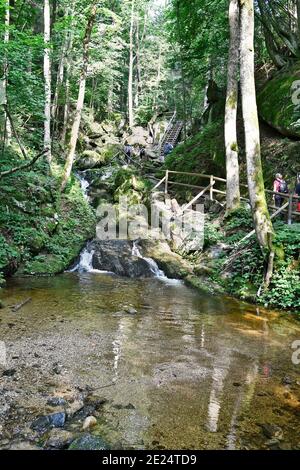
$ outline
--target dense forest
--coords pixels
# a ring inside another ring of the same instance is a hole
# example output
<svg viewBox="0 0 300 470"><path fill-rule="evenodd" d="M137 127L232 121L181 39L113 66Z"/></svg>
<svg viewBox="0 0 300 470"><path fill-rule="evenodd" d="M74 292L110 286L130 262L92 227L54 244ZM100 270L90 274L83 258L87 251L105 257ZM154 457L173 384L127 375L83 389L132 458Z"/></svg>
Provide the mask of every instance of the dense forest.
<svg viewBox="0 0 300 470"><path fill-rule="evenodd" d="M206 313L215 308L225 314L234 310L253 317L256 308L286 312L291 321L300 314L300 0L0 0L0 312L5 316L10 309L31 312L37 322L34 292L42 288L46 304L55 298L59 283L72 304L65 308L68 314L87 307L80 303L88 288L81 286L87 275L100 275L98 283L113 291L126 279L143 282L150 278L182 281L183 296L212 299L203 307ZM147 229L147 235L139 232L118 237L100 236L105 212L116 214L115 233L124 231L124 219L137 207L143 207L134 221L134 227ZM202 232L187 239L175 228L184 215L202 223ZM120 305L112 293L112 309L125 316L138 314L138 306L130 300ZM159 238L151 225L154 211L158 216ZM163 305L172 295L156 289ZM254 439L245 447L264 448L264 444ZM55 438L47 436L45 448L54 447ZM210 441L207 447L220 448L226 444ZM76 274L80 288L70 284ZM33 430L39 434L43 426L39 422ZM49 310L49 319L56 315L53 305ZM102 278L104 272L113 273L115 277ZM121 287L125 291L136 288L126 284ZM126 198L129 209L122 206L121 199ZM165 445L184 445L184 440ZM85 430L94 427L90 418ZM273 427L270 438L278 437ZM7 320L8 339L11 321ZM289 438L290 448L297 445ZM11 440L11 430L5 438Z"/></svg>

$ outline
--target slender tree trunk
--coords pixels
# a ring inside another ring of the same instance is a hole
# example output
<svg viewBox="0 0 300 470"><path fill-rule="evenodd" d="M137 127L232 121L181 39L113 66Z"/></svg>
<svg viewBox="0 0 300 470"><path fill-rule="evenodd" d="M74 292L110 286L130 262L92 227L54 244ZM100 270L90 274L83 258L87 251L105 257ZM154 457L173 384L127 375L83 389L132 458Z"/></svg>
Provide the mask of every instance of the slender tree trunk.
<svg viewBox="0 0 300 470"><path fill-rule="evenodd" d="M136 45L137 43L136 52L136 65L137 83L135 101L135 106L138 107L139 103L139 99L142 92L142 82L141 71L140 50L141 44L140 31L139 18L137 18L136 25Z"/></svg>
<svg viewBox="0 0 300 470"><path fill-rule="evenodd" d="M44 148L48 149L47 158L50 165L52 158L51 149L51 76L50 53L50 4L49 0L44 0L44 62L44 71L45 93L44 120Z"/></svg>
<svg viewBox="0 0 300 470"><path fill-rule="evenodd" d="M132 0L131 14L130 35L130 48L129 53L130 51L129 64L129 68L128 91L128 108L129 126L131 129L134 125L134 121L133 100L133 76L134 50L133 52L134 47L133 43L134 35L134 16L135 0Z"/></svg>
<svg viewBox="0 0 300 470"><path fill-rule="evenodd" d="M5 25L4 42L6 46L8 46L10 38L10 30L9 32L10 24L10 1L6 0L5 11ZM9 65L8 60L8 56L7 51L5 55L4 66L4 80L3 84L4 100L6 104L7 102L7 98L8 76L8 69ZM5 124L5 128L4 132L7 140L7 144L10 144L12 133L12 131L10 121L6 114Z"/></svg>
<svg viewBox="0 0 300 470"><path fill-rule="evenodd" d="M68 45L68 37L64 38L64 42L62 50L58 68L56 84L55 91L52 108L52 118L55 119L57 115L58 109L59 96L64 78L65 63L68 50L67 51Z"/></svg>
<svg viewBox="0 0 300 470"><path fill-rule="evenodd" d="M65 98L64 109L63 124L61 138L61 144L65 146L69 119L70 99L70 77L72 62L72 56L73 38L73 34L72 23L71 28L69 35L68 53L66 59L65 83Z"/></svg>
<svg viewBox="0 0 300 470"><path fill-rule="evenodd" d="M239 207L240 203L239 172L237 133L237 117L238 95L238 78L239 56L239 35L240 17L239 4L238 0L230 0L229 13L230 35L230 41L228 67L227 84L227 92L225 112L225 140L226 152L227 202L227 213Z"/></svg>
<svg viewBox="0 0 300 470"><path fill-rule="evenodd" d="M82 111L84 103L86 82L86 78L88 69L89 57L89 49L91 38L92 31L97 11L97 1L92 4L90 15L87 24L84 37L83 44L83 52L82 67L79 85L79 91L78 96L75 116L71 132L70 142L62 179L61 190L64 191L72 170L75 153L78 137L81 119Z"/></svg>
<svg viewBox="0 0 300 470"><path fill-rule="evenodd" d="M255 229L258 241L262 250L272 251L272 247L273 229L269 214L266 200L261 159L260 138L256 98L254 71L254 7L253 0L239 0L241 11L241 87L246 149L248 183L250 199Z"/></svg>
<svg viewBox="0 0 300 470"><path fill-rule="evenodd" d="M297 14L297 32L298 34L297 33L298 41L298 46L300 49L300 0L297 0L296 8Z"/></svg>

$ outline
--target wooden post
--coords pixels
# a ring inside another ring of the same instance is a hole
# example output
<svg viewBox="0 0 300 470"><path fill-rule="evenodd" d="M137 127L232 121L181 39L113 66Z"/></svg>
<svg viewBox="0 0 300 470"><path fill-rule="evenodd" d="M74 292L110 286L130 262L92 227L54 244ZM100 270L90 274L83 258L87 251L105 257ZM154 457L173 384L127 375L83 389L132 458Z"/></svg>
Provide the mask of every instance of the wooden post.
<svg viewBox="0 0 300 470"><path fill-rule="evenodd" d="M288 215L288 225L291 225L292 224L292 220L293 204L293 195L294 194L290 193L289 198Z"/></svg>
<svg viewBox="0 0 300 470"><path fill-rule="evenodd" d="M213 201L214 199L214 177L212 174L210 177L210 201Z"/></svg>
<svg viewBox="0 0 300 470"><path fill-rule="evenodd" d="M165 195L169 194L168 193L168 186L169 172L170 171L166 170L166 174L165 185Z"/></svg>

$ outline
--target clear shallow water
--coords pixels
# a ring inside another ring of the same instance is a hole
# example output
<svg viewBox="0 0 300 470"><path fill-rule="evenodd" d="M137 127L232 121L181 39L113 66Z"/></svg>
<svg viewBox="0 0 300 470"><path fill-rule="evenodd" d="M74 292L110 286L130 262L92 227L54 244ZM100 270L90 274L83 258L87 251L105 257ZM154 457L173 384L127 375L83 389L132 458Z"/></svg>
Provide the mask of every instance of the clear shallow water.
<svg viewBox="0 0 300 470"><path fill-rule="evenodd" d="M245 448L264 448L268 439L262 432L261 424L279 425L283 432L282 446L296 448L300 443L300 367L292 364L292 342L300 337L300 323L288 316L257 309L253 306L227 298L202 294L188 288L179 282L158 279L136 280L123 279L110 275L86 273L69 273L55 278L23 278L11 280L1 296L7 307L0 312L1 339L7 344L10 367L14 364L13 356L19 356L18 363L22 367L17 384L12 381L4 386L19 389L14 398L16 407L25 408L33 414L42 413L46 394L64 393L74 387L91 387L108 400L96 431L114 447L137 448L198 449ZM29 297L33 299L17 313L12 313L9 307ZM49 376L53 361L58 362L64 372L57 378ZM138 310L136 315L126 314L123 309L130 306Z"/></svg>

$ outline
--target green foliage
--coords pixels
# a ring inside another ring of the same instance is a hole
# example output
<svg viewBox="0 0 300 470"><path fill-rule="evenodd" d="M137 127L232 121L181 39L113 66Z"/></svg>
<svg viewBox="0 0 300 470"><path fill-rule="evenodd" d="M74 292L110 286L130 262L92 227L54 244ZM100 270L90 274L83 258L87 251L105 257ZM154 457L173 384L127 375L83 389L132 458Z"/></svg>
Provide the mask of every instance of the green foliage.
<svg viewBox="0 0 300 470"><path fill-rule="evenodd" d="M187 172L205 173L223 175L225 166L225 146L224 148L223 118L206 125L201 132L189 139L184 143L176 147L166 159L165 165L165 169L170 169L178 171ZM180 182L186 182L197 185L202 185L206 182L196 177L187 177L179 175L174 175L173 178Z"/></svg>
<svg viewBox="0 0 300 470"><path fill-rule="evenodd" d="M268 290L257 299L256 294L263 281L266 265L265 260L257 243L252 241L247 241L243 249L238 252L230 266L230 277L220 279L219 274L222 269L223 261L220 266L216 266L217 276L218 279L230 294L239 296L244 299L257 300L261 303L269 306L287 309L297 309L300 305L299 301L300 297L300 271L299 266L300 244L300 224L295 224L291 226L279 222L275 224L276 235L274 241L274 245L276 252L274 271L274 275ZM240 209L230 223L230 227L238 227L237 220L244 220L243 209ZM231 238L231 236L225 239L226 244Z"/></svg>
<svg viewBox="0 0 300 470"><path fill-rule="evenodd" d="M68 193L61 198L58 190L60 181L55 177L44 173L44 163L40 162L33 170L19 172L1 179L2 196L0 202L0 271L10 275L17 270L19 266L23 264L23 273L35 273L52 274L66 269L80 251L86 240L92 237L94 233L95 221L94 214L82 194L78 181L74 180L70 184ZM0 167L8 168L20 164L19 155L9 150L0 159Z"/></svg>
<svg viewBox="0 0 300 470"><path fill-rule="evenodd" d="M204 231L204 248L207 248L214 245L223 240L224 236L220 229L220 226L210 222L205 222Z"/></svg>
<svg viewBox="0 0 300 470"><path fill-rule="evenodd" d="M289 259L278 268L274 275L269 289L262 296L260 300L263 303L267 306L279 307L285 309L296 309L300 308L300 274L299 265L296 267L293 259Z"/></svg>

